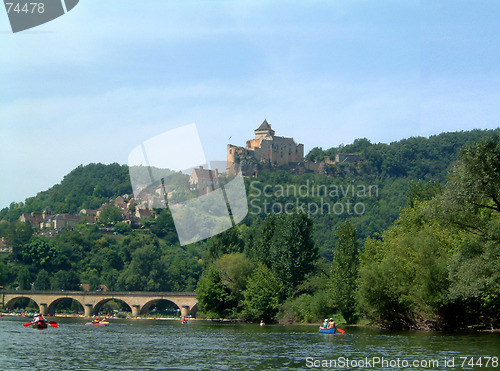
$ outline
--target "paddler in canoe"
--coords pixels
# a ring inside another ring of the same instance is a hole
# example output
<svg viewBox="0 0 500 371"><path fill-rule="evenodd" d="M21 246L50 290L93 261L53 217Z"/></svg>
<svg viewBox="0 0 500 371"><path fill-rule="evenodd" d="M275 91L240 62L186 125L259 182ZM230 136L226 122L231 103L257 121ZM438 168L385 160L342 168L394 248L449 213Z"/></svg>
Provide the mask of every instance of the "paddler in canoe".
<svg viewBox="0 0 500 371"><path fill-rule="evenodd" d="M47 328L47 320L41 315L43 314L36 314L34 318L32 323L34 328L35 327L40 329L44 329Z"/></svg>
<svg viewBox="0 0 500 371"><path fill-rule="evenodd" d="M88 325L103 325L105 326L109 324L109 321L108 323L107 318L105 318L102 320L101 320L97 317L90 322L86 323Z"/></svg>
<svg viewBox="0 0 500 371"><path fill-rule="evenodd" d="M337 332L337 331L343 334L344 332L343 330L336 327L336 324L333 318L329 318L331 319L325 319L323 324L319 329L320 332L333 334Z"/></svg>
<svg viewBox="0 0 500 371"><path fill-rule="evenodd" d="M36 314L32 322L28 322L23 324L24 327L32 326L34 328L42 329L46 329L49 325L52 327L57 328L58 326L59 325L55 322L51 321L47 321L42 315L43 314Z"/></svg>
<svg viewBox="0 0 500 371"><path fill-rule="evenodd" d="M101 320L97 317L92 321L92 324L108 324L107 318L105 318Z"/></svg>
<svg viewBox="0 0 500 371"><path fill-rule="evenodd" d="M335 329L336 325L334 319L332 318L331 317L327 326L327 329Z"/></svg>
<svg viewBox="0 0 500 371"><path fill-rule="evenodd" d="M47 328L48 323L46 319L41 315L43 314L36 314L34 317L32 322L25 323L23 326L28 327L26 326L32 325L34 328L43 329Z"/></svg>

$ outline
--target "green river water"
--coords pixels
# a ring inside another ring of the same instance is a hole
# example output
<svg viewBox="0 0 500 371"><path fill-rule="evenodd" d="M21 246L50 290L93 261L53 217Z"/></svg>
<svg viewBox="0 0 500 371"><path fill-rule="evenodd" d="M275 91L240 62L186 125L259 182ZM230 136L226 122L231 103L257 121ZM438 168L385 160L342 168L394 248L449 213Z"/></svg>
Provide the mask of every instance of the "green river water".
<svg viewBox="0 0 500 371"><path fill-rule="evenodd" d="M404 369L425 370L500 369L498 358L500 354L500 333L389 332L365 327L343 327L345 335L319 335L317 326L308 325L292 326L213 323L205 321L193 321L186 326L177 321L147 320L112 320L109 326L96 327L85 325L85 319L57 318L59 327L38 330L21 325L28 320L22 318L2 317L0 321L0 370L225 370L309 370L314 369L365 370Z"/></svg>

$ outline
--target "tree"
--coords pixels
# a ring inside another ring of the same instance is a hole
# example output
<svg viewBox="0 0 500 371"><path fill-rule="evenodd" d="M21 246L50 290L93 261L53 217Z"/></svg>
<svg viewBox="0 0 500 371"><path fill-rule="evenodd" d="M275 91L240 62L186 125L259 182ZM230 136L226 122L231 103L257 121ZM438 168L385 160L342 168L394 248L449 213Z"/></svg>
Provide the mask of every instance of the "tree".
<svg viewBox="0 0 500 371"><path fill-rule="evenodd" d="M312 220L308 215L301 213L296 213L291 215L281 214L276 216L272 215L267 216L262 224L254 245L250 252L255 260L264 264L273 272L280 281L283 288L283 294L287 297L294 295L296 289L315 268L315 264L318 258L318 249L314 242L312 235L313 225Z"/></svg>
<svg viewBox="0 0 500 371"><path fill-rule="evenodd" d="M355 295L357 288L358 268L359 264L358 255L358 247L356 231L349 220L346 220L336 231L337 242L334 251L334 256L332 268L332 290L334 302L339 309L347 323L351 323L355 320L356 306L356 300Z"/></svg>
<svg viewBox="0 0 500 371"><path fill-rule="evenodd" d="M114 230L117 233L121 234L125 234L130 233L132 229L131 230L131 226L124 222L120 222L115 225Z"/></svg>
<svg viewBox="0 0 500 371"><path fill-rule="evenodd" d="M466 326L471 324L478 323L478 318L493 329L499 320L498 315L500 312L500 271L498 268L500 265L500 244L489 241L482 243L476 239L462 246L451 262L450 267L450 279L451 283L449 293L450 298L458 307L463 306L465 310L449 313L455 316L451 318L458 325Z"/></svg>
<svg viewBox="0 0 500 371"><path fill-rule="evenodd" d="M98 218L100 222L106 225L116 224L118 222L122 220L123 220L122 212L116 207L112 205L108 205L103 208Z"/></svg>
<svg viewBox="0 0 500 371"><path fill-rule="evenodd" d="M407 203L409 207L414 207L417 202L427 201L432 199L437 195L441 193L443 188L441 184L433 181L429 182L417 181L409 181L409 189L407 197Z"/></svg>
<svg viewBox="0 0 500 371"><path fill-rule="evenodd" d="M211 259L215 260L225 254L235 253L243 251L244 245L243 241L239 237L238 230L235 228L231 228L210 238L208 242L208 249Z"/></svg>
<svg viewBox="0 0 500 371"><path fill-rule="evenodd" d="M160 211L157 218L153 220L150 220L150 227L152 232L159 237L163 237L164 238L168 236L170 241L174 244L177 240L177 235L176 237L175 227L171 213L169 208L165 208Z"/></svg>
<svg viewBox="0 0 500 371"><path fill-rule="evenodd" d="M101 279L99 274L95 268L92 268L83 273L82 278L82 283L90 284L89 285L89 287L90 291L94 291L99 289L101 284L102 284Z"/></svg>
<svg viewBox="0 0 500 371"><path fill-rule="evenodd" d="M73 271L64 271L60 270L54 274L51 280L51 290L80 290L80 280L77 273Z"/></svg>
<svg viewBox="0 0 500 371"><path fill-rule="evenodd" d="M8 266L4 262L2 258L0 258L0 286L6 286L9 281L9 276L10 274Z"/></svg>
<svg viewBox="0 0 500 371"><path fill-rule="evenodd" d="M50 277L47 271L43 269L41 270L40 270L34 283L34 286L35 290L49 290L50 288Z"/></svg>
<svg viewBox="0 0 500 371"><path fill-rule="evenodd" d="M118 252L113 249L109 248L104 248L99 251L99 256L101 263L102 270L106 271L112 269L119 270L123 269L123 261Z"/></svg>
<svg viewBox="0 0 500 371"><path fill-rule="evenodd" d="M248 278L247 289L243 292L244 298L243 307L243 311L245 318L255 321L263 320L267 322L275 321L280 305L280 297L282 297L282 285L279 279L275 276L271 270L261 263L259 263L253 274Z"/></svg>
<svg viewBox="0 0 500 371"><path fill-rule="evenodd" d="M306 155L305 160L311 162L319 162L323 160L324 160L325 155L323 149L320 147L315 147Z"/></svg>
<svg viewBox="0 0 500 371"><path fill-rule="evenodd" d="M257 236L255 239L254 243L249 252L252 259L256 262L260 262L267 266L268 268L271 267L272 260L270 254L274 244L275 235L277 220L277 216L274 214L270 214L262 221L257 229Z"/></svg>
<svg viewBox="0 0 500 371"><path fill-rule="evenodd" d="M253 263L242 253L235 253L231 254L225 254L214 263L223 284L229 288L233 294L239 296L246 287L247 280L253 269Z"/></svg>
<svg viewBox="0 0 500 371"><path fill-rule="evenodd" d="M161 290L174 291L194 291L197 283L201 274L201 262L194 256L180 247L176 246L177 247L172 247L161 257L161 261L167 274L165 278L165 287Z"/></svg>
<svg viewBox="0 0 500 371"><path fill-rule="evenodd" d="M463 325L463 320L474 323L480 319L493 327L498 320L500 309L500 275L498 269L500 262L500 137L495 135L466 146L460 154L459 160L454 167L450 180L444 191L429 208L428 214L442 222L445 227L454 227L460 231L467 231L469 235L458 248L450 264L450 299L457 304L456 308L464 308L464 315L458 316L453 313Z"/></svg>
<svg viewBox="0 0 500 371"><path fill-rule="evenodd" d="M136 249L132 254L132 259L128 267L121 272L118 281L118 285L121 289L129 291L158 291L165 275L160 259L161 254L157 246L151 244L147 244Z"/></svg>
<svg viewBox="0 0 500 371"><path fill-rule="evenodd" d="M272 263L271 264L273 272L280 278L283 284L287 297L292 296L299 285L304 281L308 274L314 271L315 265L318 258L318 249L314 242L312 235L313 227L312 219L308 215L300 213L289 215L281 214L279 218L278 233L274 247L271 252Z"/></svg>
<svg viewBox="0 0 500 371"><path fill-rule="evenodd" d="M21 255L23 260L26 264L33 265L39 267L47 267L53 265L53 259L56 257L57 251L47 238L39 236L34 236L29 242L22 247Z"/></svg>
<svg viewBox="0 0 500 371"><path fill-rule="evenodd" d="M19 270L17 276L17 281L19 285L19 289L22 290L30 290L31 288L32 277L30 272L27 266L22 266Z"/></svg>
<svg viewBox="0 0 500 371"><path fill-rule="evenodd" d="M463 238L463 233L444 227L434 220L428 218L423 211L431 201L417 202L415 207L403 209L400 216L391 228L383 233L380 239L367 239L360 260L358 297L360 309L371 319L384 327L393 328L440 328L448 315L447 310L453 306L448 297L449 281L448 263L450 255Z"/></svg>
<svg viewBox="0 0 500 371"><path fill-rule="evenodd" d="M15 221L10 223L9 227L6 232L6 239L12 244L14 256L16 258L20 258L22 246L26 244L30 239L33 234L33 229L31 223L22 223L18 221Z"/></svg>
<svg viewBox="0 0 500 371"><path fill-rule="evenodd" d="M198 306L201 312L208 316L223 317L231 316L233 309L237 306L237 302L231 293L230 289L223 283L215 266L211 265L203 274L200 279L196 289L198 304Z"/></svg>
<svg viewBox="0 0 500 371"><path fill-rule="evenodd" d="M431 215L446 222L451 223L466 231L490 240L500 241L500 229L497 225L500 212L500 137L496 135L472 144L464 148L460 154L459 160L454 167L450 180L443 193L438 199L437 207Z"/></svg>

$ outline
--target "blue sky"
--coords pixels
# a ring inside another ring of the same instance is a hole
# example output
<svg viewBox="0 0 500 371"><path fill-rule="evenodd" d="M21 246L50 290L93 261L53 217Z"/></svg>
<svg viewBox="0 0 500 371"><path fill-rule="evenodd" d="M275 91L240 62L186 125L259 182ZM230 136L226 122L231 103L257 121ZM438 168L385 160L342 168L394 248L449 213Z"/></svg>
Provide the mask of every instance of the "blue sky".
<svg viewBox="0 0 500 371"><path fill-rule="evenodd" d="M196 123L208 160L224 160L227 142L241 146L253 136L253 131L266 118L279 135L290 136L305 145L306 153L315 146L329 148L365 136L373 142L390 142L413 136L430 136L446 131L494 128L499 126L500 89L499 28L500 3L496 1L209 1L174 1L156 0L137 2L117 0L96 1L82 0L72 11L57 19L34 29L12 34L5 11L0 13L0 208L24 199L61 181L62 177L78 165L96 162L125 164L130 151L144 140L176 127Z"/></svg>

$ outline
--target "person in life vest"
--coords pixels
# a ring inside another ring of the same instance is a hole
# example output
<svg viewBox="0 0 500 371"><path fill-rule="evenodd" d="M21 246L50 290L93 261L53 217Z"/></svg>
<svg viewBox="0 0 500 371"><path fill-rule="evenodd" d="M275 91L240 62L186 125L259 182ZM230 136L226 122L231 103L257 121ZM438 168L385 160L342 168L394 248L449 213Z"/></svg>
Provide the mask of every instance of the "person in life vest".
<svg viewBox="0 0 500 371"><path fill-rule="evenodd" d="M334 329L336 326L335 322L333 318L329 318L331 319L329 320L327 328L330 329Z"/></svg>
<svg viewBox="0 0 500 371"><path fill-rule="evenodd" d="M36 324L44 324L46 321L42 315L43 314L36 314L33 320L33 323Z"/></svg>

